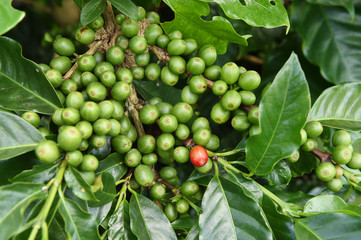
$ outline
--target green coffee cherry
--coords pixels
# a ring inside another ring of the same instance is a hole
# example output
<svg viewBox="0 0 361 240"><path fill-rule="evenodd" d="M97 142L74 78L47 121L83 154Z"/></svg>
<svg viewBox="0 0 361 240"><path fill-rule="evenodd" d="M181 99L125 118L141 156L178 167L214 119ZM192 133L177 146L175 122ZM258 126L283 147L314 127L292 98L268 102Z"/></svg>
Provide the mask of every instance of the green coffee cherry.
<svg viewBox="0 0 361 240"><path fill-rule="evenodd" d="M159 117L160 113L157 107L152 105L145 105L139 112L139 117L140 121L144 124L152 124L156 122L156 121Z"/></svg>
<svg viewBox="0 0 361 240"><path fill-rule="evenodd" d="M184 73L186 69L186 62L182 57L178 56L172 56L169 61L168 64L169 69L174 73L178 75Z"/></svg>
<svg viewBox="0 0 361 240"><path fill-rule="evenodd" d="M52 84L54 88L61 86L62 82L62 75L58 70L54 69L50 69L45 72L46 77L51 84Z"/></svg>
<svg viewBox="0 0 361 240"><path fill-rule="evenodd" d="M174 39L169 42L167 46L167 51L170 56L182 55L184 52L186 48L186 42L184 40L180 39ZM158 38L157 43L159 39L160 38Z"/></svg>
<svg viewBox="0 0 361 240"><path fill-rule="evenodd" d="M301 144L301 149L306 152L309 152L313 150L316 146L316 142L312 139L307 139L305 143L302 146Z"/></svg>
<svg viewBox="0 0 361 240"><path fill-rule="evenodd" d="M113 137L114 137L120 134L120 130L121 126L119 122L115 119L109 119L109 121L111 125L111 129L107 135Z"/></svg>
<svg viewBox="0 0 361 240"><path fill-rule="evenodd" d="M336 173L336 170L333 164L329 162L321 162L316 169L316 174L319 179L326 182L331 180L335 177Z"/></svg>
<svg viewBox="0 0 361 240"><path fill-rule="evenodd" d="M83 139L78 149L81 151L86 151L88 149L89 145L88 141L85 139Z"/></svg>
<svg viewBox="0 0 361 240"><path fill-rule="evenodd" d="M174 106L172 110L172 114L177 118L179 123L185 123L189 121L192 117L193 115L193 109L188 103L180 102L175 105Z"/></svg>
<svg viewBox="0 0 361 240"><path fill-rule="evenodd" d="M135 57L135 63L139 66L143 67L148 65L150 61L150 56L149 52L142 52L144 53L137 54Z"/></svg>
<svg viewBox="0 0 361 240"><path fill-rule="evenodd" d="M76 128L80 131L81 134L83 139L88 139L92 134L93 133L93 129L92 124L91 124L87 121L81 121L76 124Z"/></svg>
<svg viewBox="0 0 361 240"><path fill-rule="evenodd" d="M93 71L96 65L96 60L94 56L86 54L81 57L80 57L78 61L77 60L79 70L83 71L81 72L89 71Z"/></svg>
<svg viewBox="0 0 361 240"><path fill-rule="evenodd" d="M177 188L179 185L179 178L177 177L172 179L166 180L167 183Z"/></svg>
<svg viewBox="0 0 361 240"><path fill-rule="evenodd" d="M348 167L354 169L360 169L361 167L361 154L356 152L355 151L352 155L351 159L347 164Z"/></svg>
<svg viewBox="0 0 361 240"><path fill-rule="evenodd" d="M79 92L78 91L74 91L74 92L69 93L67 97L65 102L67 107L74 108L79 110L84 103L84 99L83 95Z"/></svg>
<svg viewBox="0 0 361 240"><path fill-rule="evenodd" d="M193 133L195 133L197 130L202 129L209 129L210 131L210 125L208 120L206 119L208 118L202 117L198 117L192 124L191 128Z"/></svg>
<svg viewBox="0 0 361 240"><path fill-rule="evenodd" d="M76 127L70 126L66 126L58 135L57 140L59 147L66 151L73 151L79 148L80 145L82 141L82 137L81 133Z"/></svg>
<svg viewBox="0 0 361 240"><path fill-rule="evenodd" d="M159 120L158 124L162 132L166 133L170 133L175 131L177 129L178 125L178 121L176 117L174 115L170 114L164 114Z"/></svg>
<svg viewBox="0 0 361 240"><path fill-rule="evenodd" d="M51 133L48 129L43 127L39 127L38 130L41 134L44 138L45 137L51 134Z"/></svg>
<svg viewBox="0 0 361 240"><path fill-rule="evenodd" d="M181 193L186 196L188 197L189 196L195 195L199 190L199 186L196 182L192 181L188 181L184 183L183 183L180 189Z"/></svg>
<svg viewBox="0 0 361 240"><path fill-rule="evenodd" d="M98 16L95 20L91 22L89 26L93 29L98 30L103 27L104 23L104 20L102 16Z"/></svg>
<svg viewBox="0 0 361 240"><path fill-rule="evenodd" d="M46 163L52 163L57 160L60 156L60 152L56 142L50 140L46 140L39 143L35 150L35 153L37 157L41 162Z"/></svg>
<svg viewBox="0 0 361 240"><path fill-rule="evenodd" d="M140 186L136 180L135 181L134 177L132 177L129 182L129 186L133 189L138 189Z"/></svg>
<svg viewBox="0 0 361 240"><path fill-rule="evenodd" d="M227 92L228 88L227 84L226 82L222 80L217 80L219 81L214 82L212 89L213 94L215 94L217 96L221 96L225 94Z"/></svg>
<svg viewBox="0 0 361 240"><path fill-rule="evenodd" d="M119 68L116 72L116 79L119 81L121 81L125 83L129 84L133 82L133 75L131 71L129 69L125 68Z"/></svg>
<svg viewBox="0 0 361 240"><path fill-rule="evenodd" d="M40 125L40 119L39 115L35 112L31 112L29 111L27 112L26 112L22 114L22 118L36 128L38 128Z"/></svg>
<svg viewBox="0 0 361 240"><path fill-rule="evenodd" d="M123 20L121 24L121 28L124 35L129 38L136 36L138 34L139 28L138 23L130 18L126 18L128 19Z"/></svg>
<svg viewBox="0 0 361 240"><path fill-rule="evenodd" d="M95 37L95 33L93 29L86 27L82 27L84 28L80 28L76 31L75 36L76 40L82 44L86 44L85 45L89 44L93 42Z"/></svg>
<svg viewBox="0 0 361 240"><path fill-rule="evenodd" d="M224 65L223 66L221 70L221 80L225 81L228 85L231 85L238 81L239 76L240 74L238 66L233 62L229 62Z"/></svg>
<svg viewBox="0 0 361 240"><path fill-rule="evenodd" d="M129 167L135 167L139 165L141 161L142 155L138 150L139 149L133 148L125 155L125 161L124 159L125 164Z"/></svg>
<svg viewBox="0 0 361 240"><path fill-rule="evenodd" d="M62 112L62 119L64 123L65 124L70 125L74 125L80 121L80 114L78 109L72 108L64 108Z"/></svg>
<svg viewBox="0 0 361 240"><path fill-rule="evenodd" d="M156 43L158 47L165 49L168 45L170 41L169 37L165 35L160 35L157 39L157 43Z"/></svg>
<svg viewBox="0 0 361 240"><path fill-rule="evenodd" d="M161 69L159 65L155 63L152 63L148 65L145 69L145 74L146 78L153 81L158 79L161 73Z"/></svg>
<svg viewBox="0 0 361 240"><path fill-rule="evenodd" d="M122 64L124 60L125 56L124 52L122 48L118 46L111 46L106 52L106 58L107 62L108 62L115 66L118 66Z"/></svg>
<svg viewBox="0 0 361 240"><path fill-rule="evenodd" d="M100 135L105 135L109 133L111 129L111 125L109 121L110 120L104 119L97 119L93 124L93 130L95 134Z"/></svg>
<svg viewBox="0 0 361 240"><path fill-rule="evenodd" d="M121 47L119 48L123 49L123 51L127 50L129 46L129 42L128 38L127 38L124 36L120 34L120 36L119 34L115 41L115 45Z"/></svg>
<svg viewBox="0 0 361 240"><path fill-rule="evenodd" d="M183 54L185 55L189 55L194 52L197 48L198 47L197 42L193 39L185 39L186 44L186 48Z"/></svg>
<svg viewBox="0 0 361 240"><path fill-rule="evenodd" d="M339 130L335 132L332 138L332 144L335 146L344 145L342 146L347 146L351 144L351 136L347 131L343 130Z"/></svg>
<svg viewBox="0 0 361 240"><path fill-rule="evenodd" d="M100 114L100 110L98 104L95 104L97 103L90 101L86 101L80 109L80 113L82 118L87 121L93 122L94 121L98 118Z"/></svg>
<svg viewBox="0 0 361 240"><path fill-rule="evenodd" d="M150 24L146 29L144 33L144 36L147 41L148 44L151 45L155 45L159 36L161 36L163 33L162 28L157 24Z"/></svg>
<svg viewBox="0 0 361 240"><path fill-rule="evenodd" d="M176 30L177 31L174 31L168 34L168 37L171 39L169 40L182 39L182 33L180 31Z"/></svg>
<svg viewBox="0 0 361 240"><path fill-rule="evenodd" d="M121 124L120 130L120 134L122 134L126 135L129 131L132 125L129 119L126 115L122 115L124 116L119 120L120 126Z"/></svg>
<svg viewBox="0 0 361 240"><path fill-rule="evenodd" d="M211 131L208 129L198 129L193 135L193 140L196 145L205 146L207 145L210 140L211 136Z"/></svg>
<svg viewBox="0 0 361 240"><path fill-rule="evenodd" d="M198 52L198 57L202 58L204 61L206 66L210 66L210 65L214 64L217 58L217 54L216 50L214 46L210 44L206 44L208 45L204 45Z"/></svg>
<svg viewBox="0 0 361 240"><path fill-rule="evenodd" d="M65 74L70 69L72 64L70 59L68 57L64 56L59 56L54 58L53 58L50 63L50 66L54 69L58 70L61 74Z"/></svg>
<svg viewBox="0 0 361 240"><path fill-rule="evenodd" d="M293 163L297 162L300 156L300 154L298 150L296 150L296 151L291 154L291 155L286 158L287 161Z"/></svg>
<svg viewBox="0 0 361 240"><path fill-rule="evenodd" d="M157 139L157 147L164 151L167 151L174 147L174 143L175 145L175 140L172 134L168 133L162 133Z"/></svg>
<svg viewBox="0 0 361 240"><path fill-rule="evenodd" d="M201 173L205 174L211 171L213 167L213 163L211 159L209 157L208 160L206 164L204 166L200 167L195 167L196 171L197 171Z"/></svg>
<svg viewBox="0 0 361 240"><path fill-rule="evenodd" d="M194 57L190 59L189 60L187 64L187 68L188 72L192 75L199 75L203 73L205 69L205 63L203 59L199 57Z"/></svg>
<svg viewBox="0 0 361 240"><path fill-rule="evenodd" d="M185 163L189 161L189 150L185 147L181 146L174 148L173 154L174 160L179 163Z"/></svg>
<svg viewBox="0 0 361 240"><path fill-rule="evenodd" d="M253 105L256 101L256 97L254 93L249 91L240 91L239 93L242 99L242 104L246 106Z"/></svg>
<svg viewBox="0 0 361 240"><path fill-rule="evenodd" d="M99 162L97 158L93 155L84 155L83 158L83 160L80 166L81 171L88 172L93 172L98 168Z"/></svg>
<svg viewBox="0 0 361 240"><path fill-rule="evenodd" d="M104 146L105 146L107 140L105 135L98 135L94 134L88 139L90 140L88 140L91 146L95 148L100 148Z"/></svg>
<svg viewBox="0 0 361 240"><path fill-rule="evenodd" d="M259 123L259 107L255 107L251 109L248 113L248 118L251 123L254 124L258 125Z"/></svg>
<svg viewBox="0 0 361 240"><path fill-rule="evenodd" d="M98 105L100 111L99 116L101 118L107 119L111 118L114 112L115 108L114 104L109 100L107 100L100 102Z"/></svg>
<svg viewBox="0 0 361 240"><path fill-rule="evenodd" d="M220 79L221 75L221 67L217 65L214 65L207 67L204 72L204 75L206 78L214 81Z"/></svg>
<svg viewBox="0 0 361 240"><path fill-rule="evenodd" d="M177 170L175 168L168 166L164 167L159 171L160 176L163 180L167 180L172 179L177 177Z"/></svg>
<svg viewBox="0 0 361 240"><path fill-rule="evenodd" d="M109 71L114 72L114 67L111 63L107 62L102 62L97 64L94 70L94 73L96 77L100 77L103 72L105 72Z"/></svg>
<svg viewBox="0 0 361 240"><path fill-rule="evenodd" d="M218 124L222 124L228 121L228 120L230 116L230 111L226 110L222 107L221 103L217 103L212 107L211 114L211 118L214 122Z"/></svg>
<svg viewBox="0 0 361 240"><path fill-rule="evenodd" d="M131 148L132 146L132 142L127 136L123 135L119 135L112 138L112 146L115 151L119 153L124 153L128 152Z"/></svg>
<svg viewBox="0 0 361 240"><path fill-rule="evenodd" d="M79 166L82 162L83 160L83 154L78 150L74 150L76 151L68 152L66 153L65 158L65 159L70 166L74 166L75 167Z"/></svg>
<svg viewBox="0 0 361 240"><path fill-rule="evenodd" d="M125 15L120 13L121 14L117 14L115 17L115 20L118 25L122 25L120 24L126 19Z"/></svg>
<svg viewBox="0 0 361 240"><path fill-rule="evenodd" d="M188 127L186 125L182 124L178 124L178 126L175 132L176 137L181 140L185 140L189 137L190 133L190 131Z"/></svg>
<svg viewBox="0 0 361 240"><path fill-rule="evenodd" d="M75 51L75 47L73 43L70 39L64 38L58 38L60 39L56 39L53 43L53 48L56 53L62 56L71 56Z"/></svg>
<svg viewBox="0 0 361 240"><path fill-rule="evenodd" d="M182 199L181 199L177 201L176 206L177 212L181 214L187 213L189 209L189 204L186 200Z"/></svg>
<svg viewBox="0 0 361 240"><path fill-rule="evenodd" d="M77 91L77 84L74 80L70 79L65 79L67 80L64 80L61 86L61 91L66 95L70 94L72 92Z"/></svg>
<svg viewBox="0 0 361 240"><path fill-rule="evenodd" d="M340 191L343 185L342 181L340 180L342 179L335 178L331 180L326 183L327 188L331 190L332 191L336 192Z"/></svg>
<svg viewBox="0 0 361 240"><path fill-rule="evenodd" d="M300 132L301 137L301 141L300 145L304 145L302 144L306 143L307 139L307 134L305 130L303 129L301 129Z"/></svg>
<svg viewBox="0 0 361 240"><path fill-rule="evenodd" d="M341 165L346 164L351 160L352 156L352 152L347 146L339 145L337 146L336 146L332 153L332 158L336 163L341 164Z"/></svg>
<svg viewBox="0 0 361 240"><path fill-rule="evenodd" d="M95 58L97 64L101 63L101 62L105 61L105 54L102 52L98 51L93 54L93 55Z"/></svg>
<svg viewBox="0 0 361 240"><path fill-rule="evenodd" d="M156 150L159 157L159 161L160 163L168 165L173 163L174 161L173 155L174 147L166 151L162 150L161 148L157 147L157 150Z"/></svg>
<svg viewBox="0 0 361 240"><path fill-rule="evenodd" d="M157 105L157 104L162 102L162 99L158 97L154 97L150 99L149 102L150 105Z"/></svg>
<svg viewBox="0 0 361 240"><path fill-rule="evenodd" d="M146 186L145 187L149 186L153 183L154 179L154 176L152 170L149 166L140 164L135 168L134 173L135 180L142 186Z"/></svg>
<svg viewBox="0 0 361 240"><path fill-rule="evenodd" d="M164 185L160 183L156 183L151 187L149 191L149 196L150 194L151 199L156 200L160 200L164 197L166 193L166 189Z"/></svg>
<svg viewBox="0 0 361 240"><path fill-rule="evenodd" d="M195 104L198 100L198 95L192 91L191 92L190 86L185 86L182 91L181 95L181 99L182 101L187 103L190 104Z"/></svg>
<svg viewBox="0 0 361 240"><path fill-rule="evenodd" d="M89 72L83 72L81 75L81 84L86 87L91 83L93 82L97 82L98 80L98 79L93 73Z"/></svg>
<svg viewBox="0 0 361 240"><path fill-rule="evenodd" d="M165 207L164 209L164 213L170 222L171 222L175 221L178 217L178 215L175 207L172 203L168 203Z"/></svg>
<svg viewBox="0 0 361 240"><path fill-rule="evenodd" d="M343 175L343 168L338 164L335 165L336 173L335 178L341 178Z"/></svg>
<svg viewBox="0 0 361 240"><path fill-rule="evenodd" d="M244 131L248 129L251 125L251 123L249 121L247 116L243 116L237 115L238 116L234 116L231 121L231 124L234 129L238 131Z"/></svg>
<svg viewBox="0 0 361 240"><path fill-rule="evenodd" d="M131 125L131 126L127 134L126 135L132 142L133 143L137 140L138 136L137 131L134 125Z"/></svg>
<svg viewBox="0 0 361 240"><path fill-rule="evenodd" d="M249 129L249 136L253 136L258 135L262 133L262 130L260 126L258 125L252 125Z"/></svg>
<svg viewBox="0 0 361 240"><path fill-rule="evenodd" d="M143 79L144 77L144 72L145 74L144 68L139 66L134 66L136 67L131 67L131 69L130 69L134 78L134 79L139 80Z"/></svg>
<svg viewBox="0 0 361 240"><path fill-rule="evenodd" d="M144 37L140 36L135 36L131 38L129 42L129 48L133 53L138 54L142 53L146 50L147 46L147 41Z"/></svg>
<svg viewBox="0 0 361 240"><path fill-rule="evenodd" d="M233 90L228 90L222 98L221 100L221 104L224 109L230 111L232 111L236 109L240 106L242 100L240 95L237 91ZM251 109L250 113L252 111Z"/></svg>
<svg viewBox="0 0 361 240"><path fill-rule="evenodd" d="M149 153L151 154L147 154L143 155L142 159L142 163L146 165L153 165L157 163L158 159L157 155L154 153Z"/></svg>
<svg viewBox="0 0 361 240"><path fill-rule="evenodd" d="M321 123L316 121L311 121L313 122L307 122L304 128L307 134L308 138L315 138L319 136L320 136L323 131L323 128Z"/></svg>
<svg viewBox="0 0 361 240"><path fill-rule="evenodd" d="M171 71L168 66L166 66L162 68L161 73L161 79L163 83L169 86L173 86L178 82L179 78L179 76Z"/></svg>
<svg viewBox="0 0 361 240"><path fill-rule="evenodd" d="M39 63L38 65L44 73L51 69L49 65L48 67L48 65L43 63Z"/></svg>
<svg viewBox="0 0 361 240"><path fill-rule="evenodd" d="M144 19L146 15L146 12L144 8L140 6L137 6L137 20L140 21Z"/></svg>
<svg viewBox="0 0 361 240"><path fill-rule="evenodd" d="M238 84L243 90L248 90L248 91L256 89L260 84L261 80L260 76L256 71L250 70L244 73L239 77Z"/></svg>
<svg viewBox="0 0 361 240"><path fill-rule="evenodd" d="M117 100L118 101L122 101L126 99L127 99L130 94L130 88L129 84L128 84L124 82L116 82L112 88L110 93L113 99Z"/></svg>
<svg viewBox="0 0 361 240"><path fill-rule="evenodd" d="M205 92L207 88L207 82L205 78L199 75L200 76L195 76L191 77L190 81L189 82L189 86L191 91L196 94L201 94Z"/></svg>
<svg viewBox="0 0 361 240"><path fill-rule="evenodd" d="M153 24L158 24L160 20L160 18L159 14L153 11L148 12L146 13L146 17L152 25Z"/></svg>
<svg viewBox="0 0 361 240"><path fill-rule="evenodd" d="M160 115L161 116L166 114L170 114L172 112L173 106L170 104L166 102L161 102L157 104L156 103L156 107L159 109Z"/></svg>
<svg viewBox="0 0 361 240"><path fill-rule="evenodd" d="M62 114L63 108L58 108L58 110L57 108L52 116L52 120L54 123L55 124L58 126L60 126L64 125L64 123L61 116Z"/></svg>
<svg viewBox="0 0 361 240"><path fill-rule="evenodd" d="M122 105L118 101L114 100L110 100L114 106L114 111L111 117L117 120L119 120L123 117L124 111L124 109Z"/></svg>
<svg viewBox="0 0 361 240"><path fill-rule="evenodd" d="M218 136L214 134L211 134L211 137L209 141L205 147L207 149L212 151L216 151L219 147L220 145L220 141Z"/></svg>
<svg viewBox="0 0 361 240"><path fill-rule="evenodd" d="M137 147L140 152L144 154L148 154L153 152L154 151L156 146L156 142L155 138L151 135L150 135L147 134L140 137L137 142Z"/></svg>

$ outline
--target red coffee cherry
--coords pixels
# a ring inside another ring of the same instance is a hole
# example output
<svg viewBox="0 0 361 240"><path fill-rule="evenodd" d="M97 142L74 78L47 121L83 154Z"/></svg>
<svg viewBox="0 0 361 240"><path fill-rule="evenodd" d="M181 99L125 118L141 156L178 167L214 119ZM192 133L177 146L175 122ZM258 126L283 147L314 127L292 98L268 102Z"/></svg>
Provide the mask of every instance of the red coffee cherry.
<svg viewBox="0 0 361 240"><path fill-rule="evenodd" d="M205 165L207 163L208 159L208 155L206 149L203 147L198 145L194 147L193 147L190 152L190 159L193 165L197 167L201 167Z"/></svg>

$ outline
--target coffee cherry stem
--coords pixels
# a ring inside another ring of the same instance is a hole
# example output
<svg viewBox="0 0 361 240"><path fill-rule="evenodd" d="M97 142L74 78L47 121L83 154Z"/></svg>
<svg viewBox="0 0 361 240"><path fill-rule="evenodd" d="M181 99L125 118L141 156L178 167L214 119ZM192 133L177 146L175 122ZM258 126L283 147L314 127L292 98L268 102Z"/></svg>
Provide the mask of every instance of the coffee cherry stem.
<svg viewBox="0 0 361 240"><path fill-rule="evenodd" d="M63 160L60 164L60 166L54 178L48 183L52 182L52 187L49 192L48 196L44 205L42 209L38 215L35 219L36 219L35 223L33 225L32 230L30 234L28 239L31 240L35 240L38 232L41 227L45 225L42 224L45 222L57 193L58 192L62 194L61 187L61 185L63 178L67 165L67 164L66 160ZM47 186L48 187L49 183Z"/></svg>
<svg viewBox="0 0 361 240"><path fill-rule="evenodd" d="M238 148L240 149L235 149L225 152L213 152L209 150L207 150L208 156L211 157L215 156L219 157L230 156L240 152L244 152L245 150L245 148Z"/></svg>
<svg viewBox="0 0 361 240"><path fill-rule="evenodd" d="M358 184L360 181L354 174L345 169L343 169L343 175L347 180L350 184L354 186Z"/></svg>
<svg viewBox="0 0 361 240"><path fill-rule="evenodd" d="M137 109L139 104L139 100L137 96L135 88L133 84L131 84L130 87L130 94L128 98L127 99L127 103L128 109L131 115L136 129L138 134L138 138L143 136L145 135L145 131L143 125L140 120L139 117L139 113Z"/></svg>
<svg viewBox="0 0 361 240"><path fill-rule="evenodd" d="M331 161L331 154L329 153L323 152L316 148L314 148L311 152L313 155L317 157L320 161L320 162Z"/></svg>
<svg viewBox="0 0 361 240"><path fill-rule="evenodd" d="M167 51L164 49L160 48L156 46L148 46L149 50L153 52L161 62L168 62L170 60L170 56L167 55Z"/></svg>
<svg viewBox="0 0 361 240"><path fill-rule="evenodd" d="M195 210L198 216L203 213L202 209L200 208L191 201L185 196L182 196L183 199L187 201L190 206Z"/></svg>
<svg viewBox="0 0 361 240"><path fill-rule="evenodd" d="M130 177L128 177L125 181L125 182L122 187L120 191L118 193L119 195L117 203L115 209L115 211L117 211L120 205L126 197L126 193L128 184L127 184L129 181Z"/></svg>
<svg viewBox="0 0 361 240"><path fill-rule="evenodd" d="M156 180L161 183L171 190L172 191L174 195L179 195L180 193L179 189L176 188L164 181L163 179L159 178Z"/></svg>

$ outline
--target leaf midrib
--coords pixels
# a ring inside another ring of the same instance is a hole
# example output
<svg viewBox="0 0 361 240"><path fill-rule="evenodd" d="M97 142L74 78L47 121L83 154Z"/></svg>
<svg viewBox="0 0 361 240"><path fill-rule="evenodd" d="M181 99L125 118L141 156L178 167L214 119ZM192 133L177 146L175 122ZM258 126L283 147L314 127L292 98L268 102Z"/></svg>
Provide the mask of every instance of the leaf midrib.
<svg viewBox="0 0 361 240"><path fill-rule="evenodd" d="M322 240L322 238L321 238L310 228L305 224L302 222L298 220L297 223L300 224L303 228L307 230L314 235L317 239Z"/></svg>

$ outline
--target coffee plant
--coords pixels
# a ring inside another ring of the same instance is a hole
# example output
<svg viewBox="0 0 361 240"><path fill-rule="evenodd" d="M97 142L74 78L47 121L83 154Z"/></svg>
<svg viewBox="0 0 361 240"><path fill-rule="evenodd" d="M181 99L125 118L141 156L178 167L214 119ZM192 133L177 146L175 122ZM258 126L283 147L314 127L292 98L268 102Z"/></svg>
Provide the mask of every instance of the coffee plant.
<svg viewBox="0 0 361 240"><path fill-rule="evenodd" d="M0 6L0 131L0 239L87 239L155 239L216 239L360 239L361 233L361 73L361 3L357 0L297 0L293 1L267 0L162 0L143 1L137 0L67 0L45 1L1 0Z"/></svg>

